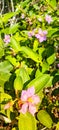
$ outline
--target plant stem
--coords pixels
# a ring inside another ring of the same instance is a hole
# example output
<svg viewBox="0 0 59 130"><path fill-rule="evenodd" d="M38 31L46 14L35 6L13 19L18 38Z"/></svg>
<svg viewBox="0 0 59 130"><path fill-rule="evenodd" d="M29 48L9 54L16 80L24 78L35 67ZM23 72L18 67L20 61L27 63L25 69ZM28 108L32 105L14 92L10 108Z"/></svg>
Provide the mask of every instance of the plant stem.
<svg viewBox="0 0 59 130"><path fill-rule="evenodd" d="M0 4L2 5L1 14L0 12L1 16L4 10L4 0L2 0Z"/></svg>
<svg viewBox="0 0 59 130"><path fill-rule="evenodd" d="M14 7L13 0L11 0L11 2L12 12L14 12Z"/></svg>
<svg viewBox="0 0 59 130"><path fill-rule="evenodd" d="M47 128L45 127L40 130L45 130Z"/></svg>

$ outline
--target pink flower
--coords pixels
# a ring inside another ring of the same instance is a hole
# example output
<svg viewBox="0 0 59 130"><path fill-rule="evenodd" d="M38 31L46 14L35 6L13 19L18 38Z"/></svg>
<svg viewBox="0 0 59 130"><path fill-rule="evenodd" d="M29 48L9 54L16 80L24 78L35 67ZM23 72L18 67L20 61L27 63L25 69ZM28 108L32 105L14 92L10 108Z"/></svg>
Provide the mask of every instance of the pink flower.
<svg viewBox="0 0 59 130"><path fill-rule="evenodd" d="M34 29L33 30L28 32L28 36L31 37L35 35L36 28Z"/></svg>
<svg viewBox="0 0 59 130"><path fill-rule="evenodd" d="M49 24L53 21L51 16L50 15L46 15L45 18L45 19L48 23Z"/></svg>
<svg viewBox="0 0 59 130"><path fill-rule="evenodd" d="M34 36L34 29L33 31L29 31L28 34L29 38L30 37Z"/></svg>
<svg viewBox="0 0 59 130"><path fill-rule="evenodd" d="M19 106L21 105L21 109L18 111L21 112L24 114L28 111L29 112L34 116L34 115L37 111L36 106L40 101L39 97L35 94L35 90L34 87L30 87L32 88L28 88L27 90L23 90L21 94L21 98L22 106L20 103Z"/></svg>
<svg viewBox="0 0 59 130"><path fill-rule="evenodd" d="M34 36L33 35L31 31L29 32L28 33L29 38L30 37Z"/></svg>
<svg viewBox="0 0 59 130"><path fill-rule="evenodd" d="M40 42L46 41L47 37L46 39L47 31L45 29L44 31L40 28L37 34L35 34L35 36L39 41Z"/></svg>
<svg viewBox="0 0 59 130"><path fill-rule="evenodd" d="M10 41L10 35L5 35L4 41L7 45Z"/></svg>

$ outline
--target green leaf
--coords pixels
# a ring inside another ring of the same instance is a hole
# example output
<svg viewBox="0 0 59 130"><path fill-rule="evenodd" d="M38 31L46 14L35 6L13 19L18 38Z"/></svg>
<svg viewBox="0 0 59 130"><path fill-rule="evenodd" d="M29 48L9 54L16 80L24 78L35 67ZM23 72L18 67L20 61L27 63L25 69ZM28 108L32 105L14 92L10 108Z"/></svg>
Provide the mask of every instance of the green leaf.
<svg viewBox="0 0 59 130"><path fill-rule="evenodd" d="M55 60L55 53L52 54L52 55L47 58L47 61L49 65L53 64L53 63Z"/></svg>
<svg viewBox="0 0 59 130"><path fill-rule="evenodd" d="M30 78L25 68L23 67L19 68L21 69L16 70L16 75L21 77L23 81L23 83L27 82Z"/></svg>
<svg viewBox="0 0 59 130"><path fill-rule="evenodd" d="M39 70L41 69L37 69L36 71L35 78L40 77L44 74Z"/></svg>
<svg viewBox="0 0 59 130"><path fill-rule="evenodd" d="M0 57L1 59L3 55L4 57L4 50L1 46L0 49Z"/></svg>
<svg viewBox="0 0 59 130"><path fill-rule="evenodd" d="M19 66L19 62L17 62L16 58L10 55L9 55L7 56L6 57L6 58L9 62L10 60L10 63L16 67L17 66Z"/></svg>
<svg viewBox="0 0 59 130"><path fill-rule="evenodd" d="M11 74L7 72L0 72L0 85L3 86L6 81L8 81Z"/></svg>
<svg viewBox="0 0 59 130"><path fill-rule="evenodd" d="M0 17L0 28L3 28L3 24L1 14Z"/></svg>
<svg viewBox="0 0 59 130"><path fill-rule="evenodd" d="M12 101L12 97L8 94L4 92L2 87L0 88L1 92L0 90L0 97L1 95L0 100L1 98L0 103L0 112L4 113L5 114L4 106L9 102ZM9 112L10 114L10 109ZM10 119L10 118L9 117L9 119ZM8 120L7 119L7 121L8 121Z"/></svg>
<svg viewBox="0 0 59 130"><path fill-rule="evenodd" d="M14 89L17 90L22 90L23 86L23 82L21 77L19 76L17 76L14 81Z"/></svg>
<svg viewBox="0 0 59 130"><path fill-rule="evenodd" d="M59 130L59 121L56 125L56 130Z"/></svg>
<svg viewBox="0 0 59 130"><path fill-rule="evenodd" d="M59 15L59 10L57 10L57 15Z"/></svg>
<svg viewBox="0 0 59 130"><path fill-rule="evenodd" d="M51 128L53 123L53 122L49 114L44 110L40 110L37 115L37 117L40 122L41 123L48 128Z"/></svg>
<svg viewBox="0 0 59 130"><path fill-rule="evenodd" d="M8 36L9 32L9 27L5 27L7 28L3 28L1 31L1 33L7 34Z"/></svg>
<svg viewBox="0 0 59 130"><path fill-rule="evenodd" d="M4 57L4 48L2 39L0 37L0 57L1 59L3 55Z"/></svg>
<svg viewBox="0 0 59 130"><path fill-rule="evenodd" d="M21 51L27 55L28 57L29 58L35 61L36 62L40 62L39 57L39 55L33 51L33 50L28 47L23 46L22 48L21 46Z"/></svg>
<svg viewBox="0 0 59 130"><path fill-rule="evenodd" d="M1 59L3 55L4 57L4 48L3 50L0 46L0 57Z"/></svg>
<svg viewBox="0 0 59 130"><path fill-rule="evenodd" d="M47 62L43 61L42 66L42 73L43 73L48 70L49 70L49 64Z"/></svg>
<svg viewBox="0 0 59 130"><path fill-rule="evenodd" d="M33 46L33 50L36 52L38 48L39 43L38 40L34 40Z"/></svg>
<svg viewBox="0 0 59 130"><path fill-rule="evenodd" d="M20 114L19 119L19 120L18 124L19 130L37 130L36 124L36 120L34 116L33 116L29 113L25 114Z"/></svg>
<svg viewBox="0 0 59 130"><path fill-rule="evenodd" d="M44 98L44 94L42 90L40 90L37 94L40 98L40 103L37 105L41 105L42 99Z"/></svg>
<svg viewBox="0 0 59 130"><path fill-rule="evenodd" d="M10 46L11 46L13 50L14 48L14 50L17 54L20 50L20 45L14 37L11 37L11 42Z"/></svg>
<svg viewBox="0 0 59 130"><path fill-rule="evenodd" d="M1 62L0 65L0 72L10 72L13 68L13 66L9 63L11 62L5 61L3 62Z"/></svg>
<svg viewBox="0 0 59 130"><path fill-rule="evenodd" d="M43 59L42 55L45 50L45 48L44 47L40 47L38 50L39 52L39 56L42 61L42 57Z"/></svg>
<svg viewBox="0 0 59 130"><path fill-rule="evenodd" d="M52 6L50 7L56 8L56 3L57 5L56 0L46 0L49 4L50 5Z"/></svg>
<svg viewBox="0 0 59 130"><path fill-rule="evenodd" d="M50 78L46 85L45 84L46 89L47 87L51 87L52 85L53 76L50 76Z"/></svg>
<svg viewBox="0 0 59 130"><path fill-rule="evenodd" d="M37 93L42 89L44 88L48 81L49 81L50 77L48 74L43 74L40 78L40 76L32 80L26 87L28 88L34 86L36 93Z"/></svg>
<svg viewBox="0 0 59 130"><path fill-rule="evenodd" d="M39 6L35 4L33 5L34 9L39 10Z"/></svg>
<svg viewBox="0 0 59 130"><path fill-rule="evenodd" d="M7 101L12 99L12 98L9 94L5 93L2 92L1 95L1 103L3 101Z"/></svg>
<svg viewBox="0 0 59 130"><path fill-rule="evenodd" d="M4 107L6 104L7 103L10 101L12 101L12 97L8 94L1 91L0 94L1 92L1 103L0 101L1 105L0 103L1 107L0 105L1 109L2 110L0 111L4 113L5 109L4 111Z"/></svg>
<svg viewBox="0 0 59 130"><path fill-rule="evenodd" d="M5 62L1 62L0 65L0 85L3 86L6 81L8 81L11 74L10 72L13 68L11 64L7 61L3 61Z"/></svg>
<svg viewBox="0 0 59 130"><path fill-rule="evenodd" d="M58 28L54 28L50 27L48 29L48 35L46 36L50 37L54 35L56 32L57 34L57 32L59 29Z"/></svg>
<svg viewBox="0 0 59 130"><path fill-rule="evenodd" d="M13 34L18 30L19 24L17 23L15 24L9 28L9 34Z"/></svg>
<svg viewBox="0 0 59 130"><path fill-rule="evenodd" d="M5 14L4 14L2 18L3 23L4 22L8 22L9 19L15 15L15 12L10 12Z"/></svg>

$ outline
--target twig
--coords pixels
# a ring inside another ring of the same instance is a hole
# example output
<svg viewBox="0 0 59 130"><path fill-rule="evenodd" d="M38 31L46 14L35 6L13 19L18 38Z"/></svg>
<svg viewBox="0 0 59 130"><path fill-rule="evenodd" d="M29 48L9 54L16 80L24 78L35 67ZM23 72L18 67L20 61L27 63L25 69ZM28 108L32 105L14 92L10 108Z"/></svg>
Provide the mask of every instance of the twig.
<svg viewBox="0 0 59 130"><path fill-rule="evenodd" d="M45 127L40 130L45 130L47 128Z"/></svg>
<svg viewBox="0 0 59 130"><path fill-rule="evenodd" d="M11 26L15 23L16 19L15 15L11 20ZM11 0L11 2L12 12L14 12L14 7L13 0Z"/></svg>
<svg viewBox="0 0 59 130"><path fill-rule="evenodd" d="M11 2L12 12L14 12L14 7L13 0L11 0Z"/></svg>
<svg viewBox="0 0 59 130"><path fill-rule="evenodd" d="M1 16L4 10L4 0L2 0L2 3L1 1L2 6L1 13L0 12Z"/></svg>

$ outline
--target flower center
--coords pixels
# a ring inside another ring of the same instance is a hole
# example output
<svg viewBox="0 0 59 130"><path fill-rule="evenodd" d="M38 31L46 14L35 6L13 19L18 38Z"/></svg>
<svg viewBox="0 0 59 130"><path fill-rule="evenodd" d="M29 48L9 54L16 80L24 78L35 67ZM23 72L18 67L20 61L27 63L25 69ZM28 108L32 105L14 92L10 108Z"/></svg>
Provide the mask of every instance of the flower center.
<svg viewBox="0 0 59 130"><path fill-rule="evenodd" d="M40 36L43 37L45 36L44 33L39 33Z"/></svg>
<svg viewBox="0 0 59 130"><path fill-rule="evenodd" d="M27 101L32 103L33 101L32 97L29 97Z"/></svg>

